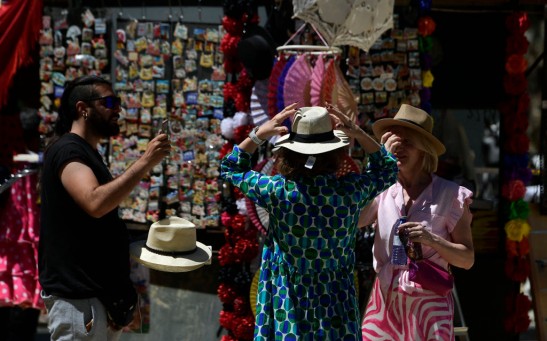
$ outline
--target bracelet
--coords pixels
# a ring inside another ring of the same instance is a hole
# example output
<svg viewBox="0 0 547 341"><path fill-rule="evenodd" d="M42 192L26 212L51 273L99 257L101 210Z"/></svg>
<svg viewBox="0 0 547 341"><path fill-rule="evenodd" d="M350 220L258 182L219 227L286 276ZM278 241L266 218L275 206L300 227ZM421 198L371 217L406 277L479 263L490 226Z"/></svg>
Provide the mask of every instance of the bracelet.
<svg viewBox="0 0 547 341"><path fill-rule="evenodd" d="M259 128L257 125L256 127L252 129L248 136L255 144L260 145L264 144L266 141L259 138L256 134L256 133Z"/></svg>

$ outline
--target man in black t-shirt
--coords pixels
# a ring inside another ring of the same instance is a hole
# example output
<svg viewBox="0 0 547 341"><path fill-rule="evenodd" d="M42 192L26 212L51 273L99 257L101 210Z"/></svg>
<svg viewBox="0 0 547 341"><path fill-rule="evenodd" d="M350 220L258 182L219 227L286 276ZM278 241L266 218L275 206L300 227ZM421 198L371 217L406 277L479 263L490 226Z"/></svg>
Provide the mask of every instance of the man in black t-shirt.
<svg viewBox="0 0 547 341"><path fill-rule="evenodd" d="M121 328L130 322L137 303L137 296L130 279L129 250L129 237L125 224L118 215L118 205L127 197L142 178L170 152L170 145L166 134L160 134L150 141L144 154L120 176L113 179L97 149L99 140L119 134L118 120L122 102L114 93L110 82L97 76L84 76L69 82L62 96L59 117L55 127L55 140L50 143L45 152L41 184L41 226L39 248L39 279L43 290L42 294L49 316L49 329L52 339L93 340L117 340L121 334Z"/></svg>

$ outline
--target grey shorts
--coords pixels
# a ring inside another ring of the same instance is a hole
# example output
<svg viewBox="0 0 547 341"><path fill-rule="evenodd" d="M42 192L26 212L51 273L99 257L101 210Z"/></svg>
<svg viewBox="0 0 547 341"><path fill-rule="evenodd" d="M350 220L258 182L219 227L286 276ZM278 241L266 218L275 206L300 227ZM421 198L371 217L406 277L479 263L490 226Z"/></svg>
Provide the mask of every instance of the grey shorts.
<svg viewBox="0 0 547 341"><path fill-rule="evenodd" d="M48 328L51 335L51 340L72 340L93 341L97 340L118 341L122 333L122 330L114 330L108 327L106 311L104 306L97 298L77 299L69 299L47 294L42 290L41 295L48 313Z"/></svg>

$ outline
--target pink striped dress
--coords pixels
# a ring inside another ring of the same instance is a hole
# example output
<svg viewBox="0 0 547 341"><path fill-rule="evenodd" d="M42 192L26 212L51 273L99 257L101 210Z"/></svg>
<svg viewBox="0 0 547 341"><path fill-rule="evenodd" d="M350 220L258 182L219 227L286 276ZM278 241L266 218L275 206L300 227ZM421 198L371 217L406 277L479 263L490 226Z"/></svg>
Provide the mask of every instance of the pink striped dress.
<svg viewBox="0 0 547 341"><path fill-rule="evenodd" d="M403 210L402 186L397 182L376 198L373 205L377 206L377 225L373 250L374 258L373 264L377 275L371 293L362 324L363 340L431 341L446 340L454 340L453 322L454 312L454 304L452 295L442 296L421 287L408 279L408 268L390 264L392 226ZM464 205L471 203L472 191L432 174L432 182L420 195L407 213L408 221L420 222L434 233L450 241L450 234L463 213ZM448 264L432 248L422 245L424 257L429 259L446 268ZM372 208L369 212L376 215L376 210Z"/></svg>

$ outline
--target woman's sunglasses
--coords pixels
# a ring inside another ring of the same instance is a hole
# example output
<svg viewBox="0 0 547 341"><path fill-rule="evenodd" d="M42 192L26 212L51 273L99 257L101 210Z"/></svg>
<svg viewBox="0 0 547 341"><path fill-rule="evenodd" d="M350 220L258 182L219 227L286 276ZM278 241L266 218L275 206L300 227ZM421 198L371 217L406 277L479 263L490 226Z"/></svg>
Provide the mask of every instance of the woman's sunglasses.
<svg viewBox="0 0 547 341"><path fill-rule="evenodd" d="M117 96L109 95L111 96L95 97L88 99L88 101L92 101L101 100L103 105L107 108L110 109L116 109L120 107L121 103L121 98Z"/></svg>

